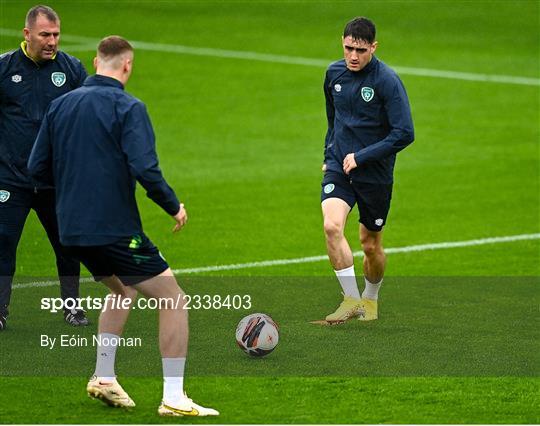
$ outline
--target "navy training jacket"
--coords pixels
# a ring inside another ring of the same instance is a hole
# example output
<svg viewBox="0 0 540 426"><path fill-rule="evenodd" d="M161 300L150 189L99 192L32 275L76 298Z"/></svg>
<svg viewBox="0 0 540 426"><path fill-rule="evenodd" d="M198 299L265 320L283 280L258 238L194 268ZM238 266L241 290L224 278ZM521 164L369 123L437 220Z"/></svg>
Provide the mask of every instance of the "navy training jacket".
<svg viewBox="0 0 540 426"><path fill-rule="evenodd" d="M60 96L81 86L87 76L85 69L78 59L59 50L53 59L41 63L37 63L27 56L24 41L18 50L6 53L0 56L0 184L26 188L31 188L36 185L30 180L27 169L27 162L44 115L51 101Z"/></svg>
<svg viewBox="0 0 540 426"><path fill-rule="evenodd" d="M95 75L87 78L83 86L53 101L44 119L28 163L29 172L36 180L44 180L54 185L56 190L56 206L61 244L69 246L91 246L111 244L123 237L142 232L142 226L135 196L136 181L140 182L149 197L169 214L174 216L179 210L180 204L174 192L163 178L155 149L155 138L151 123L144 104L124 91L122 84L115 79L100 75Z"/></svg>
<svg viewBox="0 0 540 426"><path fill-rule="evenodd" d="M354 153L357 167L351 171L350 176L353 181L371 183L388 184L393 182L393 171L397 153L414 141L414 130L408 98L402 82L393 70L373 56L371 61L362 70L355 72L348 70L344 59L333 63L327 69L324 85L328 126L325 142L324 162L328 171L344 174L343 161L347 154Z"/></svg>

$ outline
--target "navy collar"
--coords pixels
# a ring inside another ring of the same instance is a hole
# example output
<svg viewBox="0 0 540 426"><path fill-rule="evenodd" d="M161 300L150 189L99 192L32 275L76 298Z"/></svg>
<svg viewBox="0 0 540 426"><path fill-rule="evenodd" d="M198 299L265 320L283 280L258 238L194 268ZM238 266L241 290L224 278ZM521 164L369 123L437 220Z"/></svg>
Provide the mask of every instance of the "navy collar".
<svg viewBox="0 0 540 426"><path fill-rule="evenodd" d="M114 78L98 74L87 77L83 84L85 86L109 86L119 88L124 90L124 86L121 82Z"/></svg>
<svg viewBox="0 0 540 426"><path fill-rule="evenodd" d="M373 55L369 63L363 68L359 71L356 72L350 71L354 74L363 75L368 73L373 70L378 62L378 59Z"/></svg>
<svg viewBox="0 0 540 426"><path fill-rule="evenodd" d="M374 69L377 63L379 62L375 55L373 55L371 60L370 61L361 71L369 72Z"/></svg>

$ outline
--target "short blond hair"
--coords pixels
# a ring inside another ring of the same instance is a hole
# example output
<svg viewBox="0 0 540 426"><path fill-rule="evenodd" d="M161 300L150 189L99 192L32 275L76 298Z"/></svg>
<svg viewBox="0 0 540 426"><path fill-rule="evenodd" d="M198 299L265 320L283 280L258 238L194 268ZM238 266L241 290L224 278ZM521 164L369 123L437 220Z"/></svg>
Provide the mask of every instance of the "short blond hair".
<svg viewBox="0 0 540 426"><path fill-rule="evenodd" d="M101 40L99 44L97 49L99 57L103 59L107 59L111 57L122 55L124 53L129 52L133 52L133 48L127 40L122 37L115 35L111 35Z"/></svg>
<svg viewBox="0 0 540 426"><path fill-rule="evenodd" d="M104 66L111 69L116 69L120 68L127 54L132 55L133 53L133 48L129 42L122 37L115 35L114 35L103 38L97 47L97 54L98 58L102 64Z"/></svg>

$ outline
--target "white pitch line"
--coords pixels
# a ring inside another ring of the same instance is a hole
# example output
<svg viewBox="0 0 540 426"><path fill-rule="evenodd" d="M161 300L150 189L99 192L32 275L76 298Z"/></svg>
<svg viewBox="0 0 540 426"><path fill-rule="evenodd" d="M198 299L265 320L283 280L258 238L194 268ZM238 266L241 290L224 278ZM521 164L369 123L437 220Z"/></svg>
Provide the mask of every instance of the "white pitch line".
<svg viewBox="0 0 540 426"><path fill-rule="evenodd" d="M52 286L59 285L59 281L35 281L37 282L22 283L18 284L14 284L12 285L12 289L36 288L39 287L48 287ZM81 277L80 280L81 283L88 282L94 282L93 278L87 277Z"/></svg>
<svg viewBox="0 0 540 426"><path fill-rule="evenodd" d="M461 241L445 242L390 248L385 249L385 253L389 254L417 252L435 250L467 247L483 245L506 243L527 240L535 240L540 239L540 232L533 234L524 234L518 235L486 238ZM173 273L178 275L185 274L192 274L204 272L212 272L276 266L317 262L324 261L328 259L327 255L307 257L271 260L236 264L220 265L191 268L173 270ZM44 281L37 282L14 284L12 289L17 289L43 287L58 285L58 281ZM359 251L352 254L356 257L363 257L363 252ZM81 278L81 282L89 282L94 281L90 278Z"/></svg>
<svg viewBox="0 0 540 426"><path fill-rule="evenodd" d="M389 254L414 252L466 247L491 244L505 243L526 240L540 239L540 233L534 234L525 234L510 236L496 237L461 241L436 243L390 248L385 249L385 253ZM221 265L172 270L176 274L187 274L205 272L211 272L242 269L293 264L318 262L329 259L327 255L314 256L299 258L270 260L238 264ZM353 257L363 257L363 251L358 251L353 253Z"/></svg>
<svg viewBox="0 0 540 426"><path fill-rule="evenodd" d="M206 48L139 41L130 41L136 49L152 51L213 57L227 58L307 66L311 66L323 68L327 67L333 60L300 57L284 55L270 54L247 51L242 51L212 48ZM540 86L540 79L520 76L474 73L432 69L411 67L393 66L394 70L400 74L406 75L480 82L524 85L531 86ZM94 51L100 39L62 34L62 40L69 42L82 43L81 45L66 47L66 51ZM15 37L21 36L21 31L0 28L0 35Z"/></svg>

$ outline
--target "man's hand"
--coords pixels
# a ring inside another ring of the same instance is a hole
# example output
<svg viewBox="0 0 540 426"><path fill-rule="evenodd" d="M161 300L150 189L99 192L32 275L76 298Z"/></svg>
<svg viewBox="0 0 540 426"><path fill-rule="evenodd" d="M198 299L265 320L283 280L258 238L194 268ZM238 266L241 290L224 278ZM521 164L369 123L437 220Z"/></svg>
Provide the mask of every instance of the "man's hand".
<svg viewBox="0 0 540 426"><path fill-rule="evenodd" d="M173 232L177 232L181 230L181 229L186 223L188 219L187 212L184 207L184 203L180 203L180 208L178 212L175 216L173 216L174 220L177 222L173 228Z"/></svg>
<svg viewBox="0 0 540 426"><path fill-rule="evenodd" d="M350 171L356 168L357 164L355 160L354 153L350 153L344 158L343 165L343 169L345 173L345 174L349 175Z"/></svg>
<svg viewBox="0 0 540 426"><path fill-rule="evenodd" d="M323 163L322 166L321 170L323 171L321 172L326 172L327 168L327 167L326 163Z"/></svg>

